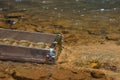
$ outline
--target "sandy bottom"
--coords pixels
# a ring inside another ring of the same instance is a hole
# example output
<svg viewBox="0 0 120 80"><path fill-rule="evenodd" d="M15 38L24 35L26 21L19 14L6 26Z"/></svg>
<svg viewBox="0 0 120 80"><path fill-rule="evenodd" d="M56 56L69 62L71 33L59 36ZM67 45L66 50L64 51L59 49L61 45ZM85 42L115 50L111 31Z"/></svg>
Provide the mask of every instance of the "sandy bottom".
<svg viewBox="0 0 120 80"><path fill-rule="evenodd" d="M0 26L1 28L22 30L33 32L54 33L62 33L64 36L64 47L61 54L60 54L59 58L56 62L56 64L52 65L45 64L29 63L25 62L25 63L16 62L8 61L0 61L0 80L120 80L120 30L120 26L118 22L116 21L111 22L107 22L107 18L103 19L99 17L97 19L93 20L92 21L91 15L92 15L96 14L89 14L83 18L83 15L80 19L82 23L78 24L72 24L75 22L72 22L67 19L60 19L56 20L52 19L46 19L40 15L40 16L36 15L32 15L32 13L25 12L23 13L10 13L7 15L19 15L24 16L19 20L18 18L12 19L13 21L17 22L16 24L12 25L7 21L9 20L4 17L3 13L0 14ZM110 13L109 16L106 12L105 16L110 17L111 16L116 18L118 17L117 13ZM96 15L100 16L103 14L97 14Z"/></svg>

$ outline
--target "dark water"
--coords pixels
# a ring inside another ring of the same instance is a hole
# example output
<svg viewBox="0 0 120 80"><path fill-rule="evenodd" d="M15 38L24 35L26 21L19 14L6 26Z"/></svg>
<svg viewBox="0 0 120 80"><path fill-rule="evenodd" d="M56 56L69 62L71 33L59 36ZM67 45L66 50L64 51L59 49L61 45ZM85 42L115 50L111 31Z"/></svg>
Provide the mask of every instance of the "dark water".
<svg viewBox="0 0 120 80"><path fill-rule="evenodd" d="M0 7L3 8L9 8L11 9L20 8L18 9L23 8L35 8L33 9L37 8L47 10L54 10L52 11L56 10L61 11L65 11L78 12L88 10L100 10L104 11L102 10L118 9L120 8L120 0L0 0Z"/></svg>
<svg viewBox="0 0 120 80"><path fill-rule="evenodd" d="M120 7L120 0L0 0L0 7L1 11L3 8L3 10L6 9L10 10L19 9L31 9L36 10L34 9L49 11L67 12L74 13L79 13L83 11L91 11L89 10L98 11L105 11L118 10Z"/></svg>
<svg viewBox="0 0 120 80"><path fill-rule="evenodd" d="M119 16L120 8L120 0L0 0L0 11L3 12L1 11L8 13L12 11L15 12L16 10L16 12L21 10L22 11L27 10L29 14L30 13L34 15L38 15L42 16L39 18L46 18L50 19L51 18L55 20L58 19L62 19L64 18L68 20L68 22L74 25L85 26L90 26L88 25L94 26L102 26L102 27L111 25L114 26L118 26L119 28L120 14ZM97 25L96 24L97 22Z"/></svg>

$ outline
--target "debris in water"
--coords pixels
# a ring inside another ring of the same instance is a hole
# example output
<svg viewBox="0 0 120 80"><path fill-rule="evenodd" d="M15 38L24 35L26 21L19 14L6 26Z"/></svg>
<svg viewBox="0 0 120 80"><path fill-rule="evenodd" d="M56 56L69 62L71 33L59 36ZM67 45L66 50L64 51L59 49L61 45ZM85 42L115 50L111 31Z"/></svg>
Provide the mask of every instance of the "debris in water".
<svg viewBox="0 0 120 80"><path fill-rule="evenodd" d="M54 10L57 10L59 8L54 8Z"/></svg>
<svg viewBox="0 0 120 80"><path fill-rule="evenodd" d="M105 9L100 9L100 11L105 11Z"/></svg>

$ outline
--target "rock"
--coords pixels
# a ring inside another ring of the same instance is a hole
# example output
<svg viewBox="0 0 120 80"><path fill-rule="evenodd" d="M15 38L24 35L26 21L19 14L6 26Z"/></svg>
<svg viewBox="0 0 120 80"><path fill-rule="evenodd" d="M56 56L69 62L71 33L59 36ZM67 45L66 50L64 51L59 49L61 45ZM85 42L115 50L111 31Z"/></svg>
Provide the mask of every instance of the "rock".
<svg viewBox="0 0 120 80"><path fill-rule="evenodd" d="M93 78L105 78L105 73L104 73L100 71L94 71L90 73Z"/></svg>
<svg viewBox="0 0 120 80"><path fill-rule="evenodd" d="M0 72L0 80L15 80L13 77L6 73L2 72Z"/></svg>
<svg viewBox="0 0 120 80"><path fill-rule="evenodd" d="M120 40L120 34L112 33L110 35L109 33L106 37L107 40L111 40L116 41Z"/></svg>
<svg viewBox="0 0 120 80"><path fill-rule="evenodd" d="M93 29L89 30L87 30L88 34L93 35L103 35L108 33L104 30L99 29L101 30L99 30Z"/></svg>
<svg viewBox="0 0 120 80"><path fill-rule="evenodd" d="M12 25L16 24L17 22L13 20L6 20L6 23Z"/></svg>
<svg viewBox="0 0 120 80"><path fill-rule="evenodd" d="M9 74L7 75L11 75L16 72L12 69L7 68L6 70L5 68L5 73Z"/></svg>
<svg viewBox="0 0 120 80"><path fill-rule="evenodd" d="M118 71L118 69L116 65L108 63L105 63L101 65L101 68L103 68L107 70L110 70L116 72Z"/></svg>
<svg viewBox="0 0 120 80"><path fill-rule="evenodd" d="M23 66L20 67L21 66L17 67L15 71L16 71L16 74L14 74L15 79L16 78L21 78L21 80L24 80L22 79L27 80L37 80L42 77L43 78L44 77L48 77L49 75L47 70L44 69L46 68L41 67L33 69L35 68L33 67L30 69L21 67ZM28 65L28 67L29 67L29 66Z"/></svg>
<svg viewBox="0 0 120 80"><path fill-rule="evenodd" d="M52 76L54 79L61 80L67 80L73 77L73 73L69 70L67 70L63 68L64 69L58 69L53 71Z"/></svg>
<svg viewBox="0 0 120 80"><path fill-rule="evenodd" d="M69 31L65 30L64 30L60 32L64 33L62 34L66 34L71 33Z"/></svg>

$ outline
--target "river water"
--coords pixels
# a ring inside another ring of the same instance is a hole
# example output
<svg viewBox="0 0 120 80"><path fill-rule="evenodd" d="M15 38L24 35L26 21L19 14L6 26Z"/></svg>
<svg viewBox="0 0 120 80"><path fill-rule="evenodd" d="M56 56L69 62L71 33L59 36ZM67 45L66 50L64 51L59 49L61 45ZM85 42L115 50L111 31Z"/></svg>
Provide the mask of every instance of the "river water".
<svg viewBox="0 0 120 80"><path fill-rule="evenodd" d="M104 27L108 26L120 27L119 21L120 19L120 14L119 16L120 8L120 0L0 0L0 11L2 12L8 13L12 11L15 12L16 10L16 12L21 10L22 11L26 11L31 14L33 14L33 16L37 15L42 19L51 19L55 21L60 20L69 24L71 25L64 25L67 26L79 26L86 27L90 26L99 27Z"/></svg>

